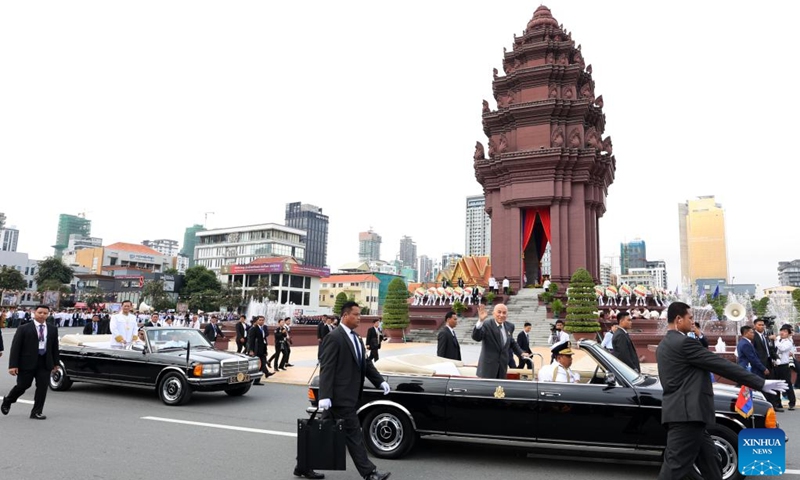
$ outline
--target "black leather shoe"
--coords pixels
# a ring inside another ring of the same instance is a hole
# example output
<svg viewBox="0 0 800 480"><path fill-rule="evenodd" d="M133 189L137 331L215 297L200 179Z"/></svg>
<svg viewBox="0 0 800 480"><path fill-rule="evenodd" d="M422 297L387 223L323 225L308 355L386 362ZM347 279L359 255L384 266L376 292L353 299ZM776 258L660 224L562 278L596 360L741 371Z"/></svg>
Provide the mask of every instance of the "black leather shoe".
<svg viewBox="0 0 800 480"><path fill-rule="evenodd" d="M391 474L391 472L380 473L377 470L364 477L365 479L366 480L384 480L388 479Z"/></svg>
<svg viewBox="0 0 800 480"><path fill-rule="evenodd" d="M11 404L4 401L0 405L0 413L1 411L3 415L7 415L9 413Z"/></svg>
<svg viewBox="0 0 800 480"><path fill-rule="evenodd" d="M40 413L31 413L30 418L31 419L41 420L45 420L47 417L44 415Z"/></svg>
<svg viewBox="0 0 800 480"><path fill-rule="evenodd" d="M793 406L791 406L789 407L788 408L789 411L794 411L795 409L795 407Z"/></svg>
<svg viewBox="0 0 800 480"><path fill-rule="evenodd" d="M298 477L304 477L308 479L324 479L326 475L311 470L301 471L295 467L293 474Z"/></svg>
<svg viewBox="0 0 800 480"><path fill-rule="evenodd" d="M293 367L294 365L292 364L288 364L288 363L284 366L289 367Z"/></svg>
<svg viewBox="0 0 800 480"><path fill-rule="evenodd" d="M773 409L777 412L784 412L785 410L781 407L776 407Z"/></svg>
<svg viewBox="0 0 800 480"><path fill-rule="evenodd" d="M276 372L268 372L266 373L265 374L267 378L268 378L276 374L274 373Z"/></svg>

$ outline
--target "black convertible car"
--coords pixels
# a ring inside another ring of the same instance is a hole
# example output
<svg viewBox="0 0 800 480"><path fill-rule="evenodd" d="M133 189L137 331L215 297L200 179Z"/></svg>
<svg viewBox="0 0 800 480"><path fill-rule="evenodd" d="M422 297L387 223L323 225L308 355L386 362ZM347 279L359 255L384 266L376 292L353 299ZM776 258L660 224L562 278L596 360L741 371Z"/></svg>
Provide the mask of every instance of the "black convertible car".
<svg viewBox="0 0 800 480"><path fill-rule="evenodd" d="M143 336L128 348L111 348L111 335L66 335L59 340L60 364L50 379L50 389L58 391L68 390L74 381L154 389L166 405L179 405L187 403L194 391L223 391L232 396L241 396L248 392L259 370L259 359L214 349L199 330L188 328L145 328Z"/></svg>
<svg viewBox="0 0 800 480"><path fill-rule="evenodd" d="M572 367L582 377L578 383L538 382L530 370L509 369L509 380L477 379L474 367L438 357L414 355L385 358L375 364L393 390L386 397L367 382L359 410L367 447L376 457L399 458L409 452L420 435L437 435L571 445L588 445L613 449L633 449L661 453L666 446L666 432L661 423L662 388L657 376L637 373L592 341L581 341L579 347L584 354ZM716 426L709 430L716 444L725 480L743 478L737 470L738 432L745 428L777 428L775 412L759 392L754 392L754 414L746 420L734 410L738 389L715 383ZM314 406L318 400L318 377L310 385L309 398Z"/></svg>

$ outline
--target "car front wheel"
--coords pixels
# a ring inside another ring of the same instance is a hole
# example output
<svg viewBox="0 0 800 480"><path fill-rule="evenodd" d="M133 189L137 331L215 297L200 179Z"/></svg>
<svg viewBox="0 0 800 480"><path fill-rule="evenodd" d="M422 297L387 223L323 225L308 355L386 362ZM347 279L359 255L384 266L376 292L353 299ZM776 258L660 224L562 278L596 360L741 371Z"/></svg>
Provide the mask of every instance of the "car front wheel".
<svg viewBox="0 0 800 480"><path fill-rule="evenodd" d="M369 411L362 422L366 445L372 454L380 458L393 459L402 458L412 447L416 438L416 433L413 429L411 422L407 415L397 409L389 407L378 407Z"/></svg>
<svg viewBox="0 0 800 480"><path fill-rule="evenodd" d="M225 390L225 393L229 395L230 396L242 396L246 394L250 389L251 388L251 384L249 382L248 384L242 387L234 388Z"/></svg>
<svg viewBox="0 0 800 480"><path fill-rule="evenodd" d="M64 369L61 365L58 365L50 375L49 387L55 391L66 391L72 386L73 382L69 378L66 373Z"/></svg>
<svg viewBox="0 0 800 480"><path fill-rule="evenodd" d="M184 376L176 372L171 372L164 375L159 383L158 392L160 398L164 404L171 406L186 404L191 397L191 390Z"/></svg>
<svg viewBox="0 0 800 480"><path fill-rule="evenodd" d="M719 463L722 473L723 480L743 480L747 478L738 471L738 435L732 429L718 424L707 430L714 443L716 458ZM700 474L699 470L695 464L694 471L688 476L693 479L700 480L703 478Z"/></svg>

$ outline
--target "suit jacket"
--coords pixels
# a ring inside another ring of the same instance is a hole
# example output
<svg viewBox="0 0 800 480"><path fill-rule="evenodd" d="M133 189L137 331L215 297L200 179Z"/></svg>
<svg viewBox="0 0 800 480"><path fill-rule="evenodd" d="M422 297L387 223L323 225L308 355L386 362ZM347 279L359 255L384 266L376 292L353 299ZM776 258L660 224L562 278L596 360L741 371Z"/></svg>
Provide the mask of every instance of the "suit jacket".
<svg viewBox="0 0 800 480"><path fill-rule="evenodd" d="M239 341L243 338L246 338L246 333L247 326L245 323L239 322L237 323L236 324L236 336L237 344L241 344L243 342Z"/></svg>
<svg viewBox="0 0 800 480"><path fill-rule="evenodd" d="M753 343L756 353L761 363L767 368L771 370L773 369L772 359L773 355L772 349L769 345L769 341L766 337L766 332L765 330L764 340L763 342L758 332L755 332Z"/></svg>
<svg viewBox="0 0 800 480"><path fill-rule="evenodd" d="M226 338L222 331L217 322L216 333L215 330L214 324L208 323L204 329L204 335L213 345L215 341L217 336L222 338Z"/></svg>
<svg viewBox="0 0 800 480"><path fill-rule="evenodd" d="M0 352L3 352L4 350L4 345L2 335L2 330L0 330Z"/></svg>
<svg viewBox="0 0 800 480"><path fill-rule="evenodd" d="M110 334L109 324L101 320L96 323L98 323L98 330L97 335L103 335ZM83 332L84 335L91 335L93 332L93 322L89 321L84 327Z"/></svg>
<svg viewBox="0 0 800 480"><path fill-rule="evenodd" d="M758 390L763 388L765 380L704 348L696 339L690 338L675 330L669 330L657 348L656 353L659 374L663 390L662 415L662 423L677 422L704 422L709 425L715 424L713 389L709 372L715 373L728 379Z"/></svg>
<svg viewBox="0 0 800 480"><path fill-rule="evenodd" d="M9 357L9 369L16 368L20 370L36 370L38 363L38 350L39 346L38 333L38 325L35 321L18 328L13 339ZM56 364L60 361L58 346L58 327L53 324L48 323L46 326L47 330L46 344L45 365L48 370L52 370Z"/></svg>
<svg viewBox="0 0 800 480"><path fill-rule="evenodd" d="M266 325L264 325L264 331L263 335L258 325L254 325L249 330L247 338L248 339L247 348L248 353L252 351L255 356L267 356L267 346L266 339L268 336L268 329Z"/></svg>
<svg viewBox="0 0 800 480"><path fill-rule="evenodd" d="M330 399L334 408L340 407L355 408L360 399L366 377L377 389L384 380L371 361L367 360L368 356L362 340L358 341L361 351L359 363L354 344L345 328L337 328L327 335L323 341L322 352L320 360L319 399Z"/></svg>
<svg viewBox="0 0 800 480"><path fill-rule="evenodd" d="M317 327L317 336L318 340L323 340L325 337L329 332L328 325L324 322L320 322Z"/></svg>
<svg viewBox="0 0 800 480"><path fill-rule="evenodd" d="M514 326L506 321L499 328L494 319L491 315L483 323L481 328L473 328L472 336L473 340L481 342L482 346L477 369L477 376L481 378L491 378L506 379L509 357L509 347L519 357L523 353L513 336ZM501 328L506 330L506 340L503 344Z"/></svg>
<svg viewBox="0 0 800 480"><path fill-rule="evenodd" d="M375 328L376 327L371 327L367 332L367 336L366 343L370 350L375 350L381 348L381 344L384 339L382 334L379 336Z"/></svg>
<svg viewBox="0 0 800 480"><path fill-rule="evenodd" d="M737 362L741 367L746 369L750 366L750 371L760 377L764 378L764 372L767 367L761 362L753 345L747 338L741 338L737 347L738 358Z"/></svg>
<svg viewBox="0 0 800 480"><path fill-rule="evenodd" d="M612 341L613 354L624 363L640 373L640 365L637 352L632 341L627 333L622 328L618 328L613 334Z"/></svg>
<svg viewBox="0 0 800 480"><path fill-rule="evenodd" d="M437 356L460 361L461 357L460 346L455 336L450 331L449 327L445 326L439 331L437 338Z"/></svg>
<svg viewBox="0 0 800 480"><path fill-rule="evenodd" d="M518 334L517 339L517 343L522 351L526 353L532 353L532 350L530 348L529 339L524 330Z"/></svg>

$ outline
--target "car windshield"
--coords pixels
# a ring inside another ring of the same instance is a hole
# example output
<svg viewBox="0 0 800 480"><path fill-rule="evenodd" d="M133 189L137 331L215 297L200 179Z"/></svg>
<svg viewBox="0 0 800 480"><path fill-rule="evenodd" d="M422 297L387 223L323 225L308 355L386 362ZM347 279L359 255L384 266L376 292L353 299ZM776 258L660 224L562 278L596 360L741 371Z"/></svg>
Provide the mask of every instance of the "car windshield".
<svg viewBox="0 0 800 480"><path fill-rule="evenodd" d="M628 383L632 384L636 384L642 380L642 376L612 354L597 346L596 342L582 342L580 346L591 355L594 356L598 363L608 365L620 375L625 378Z"/></svg>
<svg viewBox="0 0 800 480"><path fill-rule="evenodd" d="M176 349L186 350L190 344L192 348L201 347L206 347L211 348L211 346L205 337L197 329L183 328L154 328L146 330L149 342L154 352Z"/></svg>

